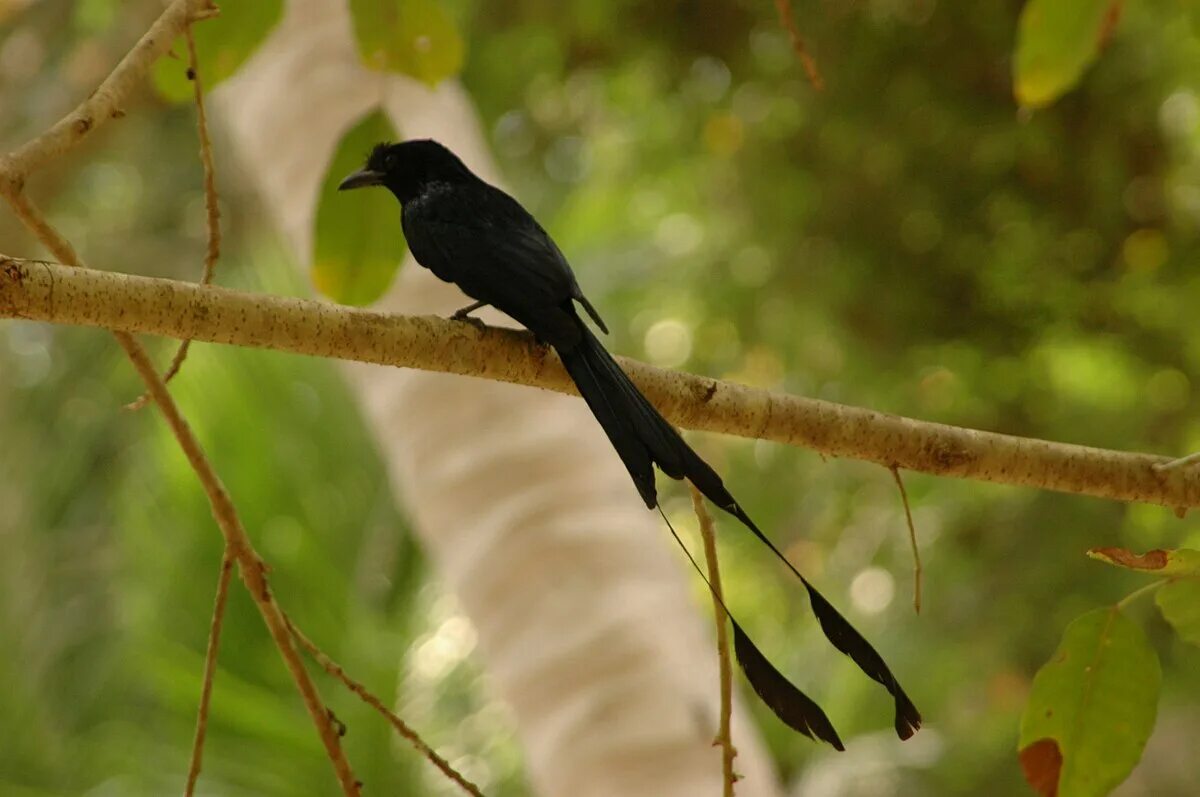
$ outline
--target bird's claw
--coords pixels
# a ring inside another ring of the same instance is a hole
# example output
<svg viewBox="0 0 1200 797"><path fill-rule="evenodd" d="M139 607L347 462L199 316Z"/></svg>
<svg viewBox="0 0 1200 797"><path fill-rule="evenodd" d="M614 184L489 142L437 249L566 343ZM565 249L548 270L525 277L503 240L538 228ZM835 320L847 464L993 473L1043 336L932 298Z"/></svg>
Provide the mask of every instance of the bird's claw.
<svg viewBox="0 0 1200 797"><path fill-rule="evenodd" d="M451 320L455 321L464 322L473 326L482 332L486 327L485 323L480 319L463 312L456 312L451 316Z"/></svg>

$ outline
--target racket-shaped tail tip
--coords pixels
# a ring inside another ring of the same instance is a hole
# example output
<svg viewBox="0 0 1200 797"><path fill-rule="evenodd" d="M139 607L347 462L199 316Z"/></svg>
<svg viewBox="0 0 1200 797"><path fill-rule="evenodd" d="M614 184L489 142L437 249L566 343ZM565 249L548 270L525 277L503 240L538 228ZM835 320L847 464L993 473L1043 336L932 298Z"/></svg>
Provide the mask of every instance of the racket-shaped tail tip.
<svg viewBox="0 0 1200 797"><path fill-rule="evenodd" d="M922 719L921 715L915 706L903 691L897 683L895 701L896 710L894 726L897 734L902 741L910 738L922 727Z"/></svg>
<svg viewBox="0 0 1200 797"><path fill-rule="evenodd" d="M778 718L795 730L811 738L827 742L838 751L844 751L844 746L832 724L820 706L800 690L775 668L731 617L734 634L734 645L736 656L743 673L753 689Z"/></svg>

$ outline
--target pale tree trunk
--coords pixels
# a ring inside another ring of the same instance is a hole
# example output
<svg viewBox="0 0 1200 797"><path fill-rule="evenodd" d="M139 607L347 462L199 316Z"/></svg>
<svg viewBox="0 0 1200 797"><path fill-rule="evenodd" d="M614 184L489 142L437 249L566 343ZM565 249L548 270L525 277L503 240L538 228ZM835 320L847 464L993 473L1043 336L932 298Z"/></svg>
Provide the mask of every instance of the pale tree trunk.
<svg viewBox="0 0 1200 797"><path fill-rule="evenodd" d="M718 748L712 747L717 715L716 659L704 604L690 599L683 561L654 515L644 509L623 467L581 400L526 388L424 372L347 364L346 369L383 452L395 486L436 569L474 623L490 687L514 709L530 777L538 794L574 797L696 797L721 794ZM342 132L381 99L403 137L436 137L488 180L498 177L470 100L454 82L432 92L408 79L369 72L358 65L346 10L337 0L293 0L286 18L257 57L218 94L218 116L232 132L239 168L260 188L266 205L303 265L308 255L321 174ZM448 313L468 300L409 260L381 307L403 313ZM734 726L740 797L776 795L779 789L760 739L738 709ZM399 235L399 210L395 227L377 234Z"/></svg>

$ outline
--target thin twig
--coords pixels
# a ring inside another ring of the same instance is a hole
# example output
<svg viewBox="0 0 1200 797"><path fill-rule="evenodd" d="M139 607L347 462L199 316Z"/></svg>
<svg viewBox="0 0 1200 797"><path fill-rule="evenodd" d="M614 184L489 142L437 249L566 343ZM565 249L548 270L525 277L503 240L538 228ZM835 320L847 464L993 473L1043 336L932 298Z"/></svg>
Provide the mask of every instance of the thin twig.
<svg viewBox="0 0 1200 797"><path fill-rule="evenodd" d="M193 92L197 115L197 128L201 160L203 168L207 234L207 245L200 284L210 284L214 278L215 267L220 255L221 241L220 215L211 140L209 134L202 81L192 27L188 25L185 31L189 59L188 74L193 86ZM186 338L179 345L163 377L163 382L169 382L179 371L187 356L191 340ZM131 410L139 410L149 401L149 393L144 394L126 407Z"/></svg>
<svg viewBox="0 0 1200 797"><path fill-rule="evenodd" d="M555 355L538 346L530 335L509 329L483 328L429 316L402 316L333 304L104 271L80 271L51 264L33 264L0 255L0 316L169 336L479 377L573 394L578 393ZM659 368L625 358L617 358L626 372L671 423L687 429L724 433L807 448L828 456L847 457L934 475L1037 488L1115 500L1145 502L1175 508L1200 507L1200 468L1162 472L1153 467L1170 459L1152 454L1111 450L951 426Z"/></svg>
<svg viewBox="0 0 1200 797"><path fill-rule="evenodd" d="M150 66L193 21L216 13L211 0L174 0L92 95L54 125L14 152L0 158L0 189L18 217L61 262L79 272L87 268L68 241L56 230L24 193L25 182L34 171L78 144L89 133L112 118L123 117L122 104L143 80ZM294 648L281 611L272 596L266 578L266 565L253 549L230 498L140 343L129 332L113 331L114 337L134 365L207 493L214 517L226 541L226 550L238 561L240 574L262 616L316 726L344 795L357 797L361 791L317 691Z"/></svg>
<svg viewBox="0 0 1200 797"><path fill-rule="evenodd" d="M1142 586L1127 595L1116 604L1117 610L1123 610L1142 596L1158 590L1160 588L1171 581L1171 579L1163 579Z"/></svg>
<svg viewBox="0 0 1200 797"><path fill-rule="evenodd" d="M202 82L199 69L196 48L190 25L186 34L197 115L198 140L200 147L200 155L204 173L205 206L208 237L201 284L208 284L212 282L221 247L221 234L219 200L216 184L213 150L207 120Z"/></svg>
<svg viewBox="0 0 1200 797"><path fill-rule="evenodd" d="M1159 471L1167 471L1185 467L1200 461L1200 452L1196 452L1186 456L1156 464L1155 469Z"/></svg>
<svg viewBox="0 0 1200 797"><path fill-rule="evenodd" d="M689 483L692 505L698 520L704 548L713 606L719 666L720 694L720 714L718 735L713 744L722 746L723 796L734 797L734 784L739 779L733 768L733 761L737 754L731 737L732 691L732 669L726 621L727 613L723 603L723 596L713 522L706 508L703 497L696 487Z"/></svg>
<svg viewBox="0 0 1200 797"><path fill-rule="evenodd" d="M228 591L234 560L227 547L222 559L209 633L200 701L197 714L197 721L191 759L185 791L185 797L192 797L201 769L212 690L216 667L222 626L227 602Z"/></svg>
<svg viewBox="0 0 1200 797"><path fill-rule="evenodd" d="M114 336L140 375L207 494L213 515L229 549L238 561L240 575L262 616L316 726L344 793L349 797L358 797L360 789L317 691L292 644L280 608L273 598L266 577L266 565L253 548L230 497L141 344L129 332L113 331ZM21 190L12 188L13 184L0 181L0 185L18 217L71 273L86 273L88 269L65 238L59 233Z"/></svg>
<svg viewBox="0 0 1200 797"><path fill-rule="evenodd" d="M141 87L146 73L154 61L168 52L173 42L191 22L214 15L216 10L212 0L174 0L89 97L44 132L0 160L0 192L7 194L20 189L28 176L71 149L109 121L124 116L123 105L132 93Z"/></svg>
<svg viewBox="0 0 1200 797"><path fill-rule="evenodd" d="M776 5L781 24L789 34L792 46L800 60L811 85L818 91L824 91L825 85L814 58L810 55L796 24L789 0L776 0Z"/></svg>
<svg viewBox="0 0 1200 797"><path fill-rule="evenodd" d="M114 69L88 98L38 137L0 159L0 192L7 198L19 219L35 234L60 262L72 267L75 274L87 270L69 242L59 233L23 192L29 175L80 143L82 139L109 120L123 116L123 103L142 82L152 63L169 49L171 42L194 21L217 13L212 0L174 0ZM141 344L129 332L113 331L114 337L136 368L206 492L215 519L230 551L238 562L240 574L262 616L316 726L343 791L348 797L358 797L360 790L318 693L292 644L280 609L272 597L266 578L266 566L251 545L230 498Z"/></svg>
<svg viewBox="0 0 1200 797"><path fill-rule="evenodd" d="M922 591L923 571L921 557L914 523L906 490L897 465L892 465L889 469L893 476L900 493L906 518L914 564L914 592L913 603L915 613L919 614L922 606Z"/></svg>
<svg viewBox="0 0 1200 797"><path fill-rule="evenodd" d="M253 549L230 498L180 412L163 384L145 350L130 337L127 342L118 337L149 389L153 399L160 407L187 458L208 492L214 515L238 561L240 575L263 618L322 740L344 793L349 797L358 797L362 787L354 776L318 691L291 642L282 611L271 592L266 575L267 566Z"/></svg>
<svg viewBox="0 0 1200 797"><path fill-rule="evenodd" d="M474 797L483 797L480 789L454 769L452 765L428 745L415 730L389 709L363 685L350 677L343 668L317 647L289 618L286 618L290 632L299 645L328 673L340 681L354 694L385 717L397 732L450 779Z"/></svg>

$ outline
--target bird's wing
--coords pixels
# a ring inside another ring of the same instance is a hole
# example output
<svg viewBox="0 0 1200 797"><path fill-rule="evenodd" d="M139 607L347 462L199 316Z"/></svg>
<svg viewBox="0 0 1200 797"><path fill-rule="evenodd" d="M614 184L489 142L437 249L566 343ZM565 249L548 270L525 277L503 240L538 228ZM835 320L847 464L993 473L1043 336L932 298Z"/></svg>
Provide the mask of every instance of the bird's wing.
<svg viewBox="0 0 1200 797"><path fill-rule="evenodd" d="M514 318L552 344L565 334L574 339L578 328L568 304L580 294L575 278L561 252L537 222L515 200L497 189L482 192L474 185L471 191L451 190L435 193L405 209L405 232L410 247L418 261L442 279L456 283L469 296L492 305Z"/></svg>

